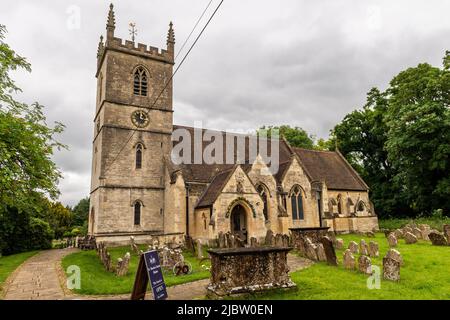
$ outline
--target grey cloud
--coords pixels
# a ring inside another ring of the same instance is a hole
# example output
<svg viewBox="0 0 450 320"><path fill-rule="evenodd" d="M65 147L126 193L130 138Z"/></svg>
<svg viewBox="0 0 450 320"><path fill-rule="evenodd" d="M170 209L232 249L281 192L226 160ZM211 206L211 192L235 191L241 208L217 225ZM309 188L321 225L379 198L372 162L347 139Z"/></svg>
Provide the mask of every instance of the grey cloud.
<svg viewBox="0 0 450 320"><path fill-rule="evenodd" d="M195 120L202 120L204 125L216 129L254 129L262 125L285 124L300 126L318 137L327 137L329 130L350 111L364 104L366 92L373 86L384 88L390 79L401 70L425 61L438 66L446 49L450 49L450 21L446 15L450 10L450 2L443 0L428 2L424 0L373 1L341 0L311 1L286 0L279 2L264 0L225 0L223 7L175 78L174 96L175 124L193 125ZM7 41L15 50L28 58L34 67L31 75L21 72L14 75L24 92L19 98L28 102L38 101L45 105L49 121L62 121L67 128L60 140L69 145L71 151L62 151L53 157L65 176L60 185L63 203L73 204L89 193L95 92L96 53L99 36L105 33L105 23L109 1L72 0L68 1L45 0L37 2L3 0L0 20L9 30ZM177 0L129 1L114 1L116 8L117 35L128 39L128 22L135 21L138 27L138 41L159 47L165 47L168 22L174 20L178 49L209 0ZM66 11L73 4L81 9L81 29L69 30L66 26L68 15Z"/></svg>

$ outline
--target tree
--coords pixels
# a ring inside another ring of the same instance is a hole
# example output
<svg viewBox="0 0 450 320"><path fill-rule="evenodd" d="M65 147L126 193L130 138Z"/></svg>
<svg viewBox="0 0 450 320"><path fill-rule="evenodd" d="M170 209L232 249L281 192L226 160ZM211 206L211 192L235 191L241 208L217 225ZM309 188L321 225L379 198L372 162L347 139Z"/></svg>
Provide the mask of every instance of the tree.
<svg viewBox="0 0 450 320"><path fill-rule="evenodd" d="M29 63L23 58L16 54L4 41L5 27L0 25L0 204L4 209L9 206L25 210L34 204L31 200L36 198L36 194L47 195L54 199L58 194L57 184L61 174L51 159L55 148L65 147L55 140L54 136L63 131L63 125L57 122L53 128L48 127L45 122L46 118L43 113L43 107L37 102L30 106L15 100L12 95L21 91L10 77L8 72L20 69L31 71Z"/></svg>
<svg viewBox="0 0 450 320"><path fill-rule="evenodd" d="M76 226L81 227L88 220L90 205L90 201L89 196L85 198L80 200L76 206L72 209L73 215L73 225Z"/></svg>
<svg viewBox="0 0 450 320"><path fill-rule="evenodd" d="M421 214L431 214L434 210L442 208L448 214L450 206L450 54L448 51L444 59L444 68L440 69L427 64L421 64L416 67L405 70L393 78L388 89L384 93L375 88L368 93L366 105L360 110L354 111L346 116L342 122L333 129L330 145L337 144L339 149L352 165L361 175L371 188L371 197L380 216L411 216Z"/></svg>
<svg viewBox="0 0 450 320"><path fill-rule="evenodd" d="M333 151L336 145L349 162L359 173L370 187L371 199L380 217L399 214L408 215L411 213L401 189L398 185L393 184L393 179L396 173L393 169L384 146L386 142L388 129L384 120L384 116L388 107L388 101L385 93L380 92L377 88L372 88L367 95L367 102L361 110L356 110L345 116L344 120L333 128L329 145Z"/></svg>
<svg viewBox="0 0 450 320"><path fill-rule="evenodd" d="M266 127L266 126L261 127L258 133L262 130L267 130L267 137L271 137L272 130L279 130L279 136L284 138L288 141L290 145L294 147L298 147L308 149L314 149L314 137L308 135L306 131L299 127L292 127L288 125L283 125L279 126L270 126Z"/></svg>
<svg viewBox="0 0 450 320"><path fill-rule="evenodd" d="M435 209L441 208L448 212L450 208L450 70L450 52L447 52L443 60L444 69L442 69L423 63L414 68L410 68L398 74L390 83L390 87L387 91L389 98L389 108L386 114L386 122L388 129L388 136L385 146L388 153L388 158L396 169L398 173L395 179L395 183L402 186L408 198L411 208L417 212L431 213Z"/></svg>
<svg viewBox="0 0 450 320"><path fill-rule="evenodd" d="M48 223L36 216L42 202L42 198L48 197L55 199L59 193L57 186L60 172L51 158L55 149L59 149L65 146L55 140L55 135L62 133L64 126L60 123L55 123L53 129L47 126L42 106L37 102L31 105L16 101L13 96L21 91L10 77L10 72L21 69L31 72L31 66L24 58L18 55L4 42L6 30L4 26L0 24L0 251L8 254L28 250L46 248L51 245L52 231Z"/></svg>

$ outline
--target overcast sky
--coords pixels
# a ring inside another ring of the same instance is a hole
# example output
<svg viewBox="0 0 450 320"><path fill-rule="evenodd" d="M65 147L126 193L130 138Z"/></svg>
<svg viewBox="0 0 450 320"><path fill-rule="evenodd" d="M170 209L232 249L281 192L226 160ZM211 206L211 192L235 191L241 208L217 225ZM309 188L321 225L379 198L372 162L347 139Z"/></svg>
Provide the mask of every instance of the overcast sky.
<svg viewBox="0 0 450 320"><path fill-rule="evenodd" d="M301 127L317 137L327 137L330 129L348 113L364 104L366 92L374 86L384 89L391 78L405 68L425 61L440 67L445 50L450 48L450 0L425 1L399 0L392 1L332 0L313 1L287 0L278 1L260 0L226 0L218 14L175 78L174 87L175 124L191 125L200 119L207 128L226 130L248 130L264 125L288 124ZM19 72L13 76L24 91L18 99L30 103L37 100L45 106L49 122L62 121L67 127L60 140L69 146L70 150L57 153L54 158L64 175L60 185L62 202L71 205L89 194L91 162L91 151L96 90L96 55L99 36L104 34L109 1L96 0L44 1L1 0L0 23L5 24L9 32L6 41L20 54L27 57L33 68L33 73ZM128 24L132 21L136 23L138 31L137 41L161 48L165 47L169 20L174 22L178 49L184 41L209 0L149 0L133 1L115 0L116 36L129 39ZM220 1L214 0L208 15Z"/></svg>

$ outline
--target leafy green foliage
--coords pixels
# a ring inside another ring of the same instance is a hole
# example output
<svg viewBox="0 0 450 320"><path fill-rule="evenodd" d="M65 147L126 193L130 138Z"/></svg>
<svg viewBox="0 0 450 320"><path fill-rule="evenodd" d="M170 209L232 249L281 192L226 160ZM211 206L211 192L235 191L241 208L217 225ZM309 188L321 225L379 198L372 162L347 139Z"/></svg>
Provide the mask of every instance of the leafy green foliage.
<svg viewBox="0 0 450 320"><path fill-rule="evenodd" d="M0 223L0 249L4 254L8 254L35 249L49 248L53 235L53 231L47 221L52 221L41 214L46 211L47 207L42 199L50 198L55 199L59 193L57 186L60 176L60 172L51 158L55 149L59 149L65 146L55 140L55 136L63 131L64 126L60 123L55 123L53 128L47 126L43 110L43 106L36 102L30 105L16 101L13 97L22 91L9 76L10 72L22 69L31 72L31 66L25 59L17 54L4 42L6 30L4 26L0 24Z"/></svg>
<svg viewBox="0 0 450 320"><path fill-rule="evenodd" d="M264 126L259 129L257 133L261 133L265 129L267 132L267 137L270 138L273 130L278 130L279 136L284 138L288 141L290 145L294 147L298 147L308 149L314 149L314 137L309 135L306 131L299 127L292 127L288 125L283 125L281 126L270 126L266 127Z"/></svg>
<svg viewBox="0 0 450 320"><path fill-rule="evenodd" d="M90 204L90 200L89 197L85 197L87 198L82 199L74 206L72 210L73 216L73 225L76 226L83 226L88 220Z"/></svg>
<svg viewBox="0 0 450 320"><path fill-rule="evenodd" d="M361 175L371 188L371 198L380 217L399 216L414 216L422 213L430 215L433 210L441 208L448 214L450 206L450 74L450 55L447 51L443 70L424 63L400 73L390 82L390 86L384 93L375 88L368 93L366 105L360 110L354 111L346 116L342 122L333 129L329 145L337 144L340 151Z"/></svg>

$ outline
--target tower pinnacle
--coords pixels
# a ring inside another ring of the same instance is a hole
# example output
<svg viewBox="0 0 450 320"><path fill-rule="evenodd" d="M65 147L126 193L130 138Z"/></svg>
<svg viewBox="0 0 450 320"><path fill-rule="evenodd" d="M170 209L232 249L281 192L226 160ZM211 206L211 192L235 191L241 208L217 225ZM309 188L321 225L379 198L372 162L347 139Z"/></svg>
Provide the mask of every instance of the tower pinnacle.
<svg viewBox="0 0 450 320"><path fill-rule="evenodd" d="M173 26L173 23L171 22L170 21L168 34L167 41L167 48L169 52L174 53L175 37Z"/></svg>
<svg viewBox="0 0 450 320"><path fill-rule="evenodd" d="M108 15L107 26L106 25L107 33L107 40L111 39L114 37L115 25L115 20L114 7L112 3L111 2Z"/></svg>

